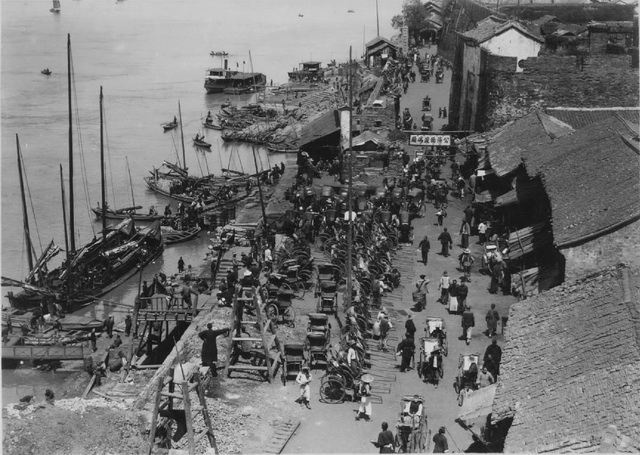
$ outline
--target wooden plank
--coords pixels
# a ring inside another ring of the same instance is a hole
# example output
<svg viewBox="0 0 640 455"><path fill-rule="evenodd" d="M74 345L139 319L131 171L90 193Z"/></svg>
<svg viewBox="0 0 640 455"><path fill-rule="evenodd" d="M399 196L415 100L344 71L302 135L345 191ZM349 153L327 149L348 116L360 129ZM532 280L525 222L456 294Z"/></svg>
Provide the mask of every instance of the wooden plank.
<svg viewBox="0 0 640 455"><path fill-rule="evenodd" d="M82 399L86 399L94 384L96 382L97 376L95 373L90 380L82 396Z"/></svg>
<svg viewBox="0 0 640 455"><path fill-rule="evenodd" d="M264 366L245 365L239 364L235 364L237 365L229 365L228 369L231 370L254 370L267 371L268 367Z"/></svg>

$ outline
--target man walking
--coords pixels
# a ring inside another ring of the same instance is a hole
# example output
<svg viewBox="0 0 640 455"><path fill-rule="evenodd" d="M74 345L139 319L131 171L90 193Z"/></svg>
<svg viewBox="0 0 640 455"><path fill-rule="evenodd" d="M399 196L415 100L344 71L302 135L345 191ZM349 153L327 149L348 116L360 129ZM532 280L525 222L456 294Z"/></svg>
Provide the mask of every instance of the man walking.
<svg viewBox="0 0 640 455"><path fill-rule="evenodd" d="M497 340L493 339L491 344L487 348L485 352L483 362L487 362L490 357L495 363L496 369L495 367L496 372L495 375L496 377L500 374L499 369L500 364L502 355L501 347L497 344Z"/></svg>
<svg viewBox="0 0 640 455"><path fill-rule="evenodd" d="M103 325L103 329L104 328L109 338L113 338L114 316L110 316L104 321Z"/></svg>
<svg viewBox="0 0 640 455"><path fill-rule="evenodd" d="M472 335L472 329L475 325L475 319L474 315L471 311L470 306L467 305L462 315L461 323L463 331L462 336L458 339L465 340L467 345L469 346Z"/></svg>
<svg viewBox="0 0 640 455"><path fill-rule="evenodd" d="M397 347L396 355L401 355L401 362L400 371L404 372L410 368L411 361L414 355L415 351L415 345L414 340L407 335L404 340L399 343Z"/></svg>
<svg viewBox="0 0 640 455"><path fill-rule="evenodd" d="M393 434L388 428L388 422L382 422L381 426L382 430L379 434L377 440L370 440L376 447L380 449L378 453L395 453L395 442Z"/></svg>
<svg viewBox="0 0 640 455"><path fill-rule="evenodd" d="M124 334L128 337L130 335L132 326L131 310L129 310L129 311L125 318L125 330Z"/></svg>
<svg viewBox="0 0 640 455"><path fill-rule="evenodd" d="M178 263L178 272L183 274L184 270L185 263L182 257L180 257Z"/></svg>
<svg viewBox="0 0 640 455"><path fill-rule="evenodd" d="M433 438L434 446L433 453L443 453L448 451L448 443L446 438L444 434L446 430L445 427L441 427L438 432Z"/></svg>
<svg viewBox="0 0 640 455"><path fill-rule="evenodd" d="M450 278L447 271L444 271L442 276L440 279L439 288L438 288L441 292L440 303L444 305L448 303L449 296Z"/></svg>
<svg viewBox="0 0 640 455"><path fill-rule="evenodd" d="M423 264L426 266L428 261L428 255L430 248L430 243L426 235L425 236L421 241L418 246L420 251L421 251L422 259Z"/></svg>
<svg viewBox="0 0 640 455"><path fill-rule="evenodd" d="M499 312L495 309L496 305L491 303L491 309L487 313L485 319L487 323L487 336L490 337L496 335L497 325L499 318Z"/></svg>
<svg viewBox="0 0 640 455"><path fill-rule="evenodd" d="M468 294L469 291L467 286L464 281L460 281L462 282L458 285L458 312L460 313L466 306L466 301Z"/></svg>
<svg viewBox="0 0 640 455"><path fill-rule="evenodd" d="M462 253L458 256L460 266L463 270L464 274L464 278L462 282L466 281L470 282L470 273L471 267L475 261L471 255L471 251L467 248L465 248Z"/></svg>
<svg viewBox="0 0 640 455"><path fill-rule="evenodd" d="M415 339L415 335L416 329L415 324L413 320L413 315L409 314L406 322L405 325L406 334L410 337L414 339Z"/></svg>
<svg viewBox="0 0 640 455"><path fill-rule="evenodd" d="M447 228L444 228L444 231L439 235L438 239L440 242L442 246L441 254L445 257L449 257L449 248L452 248L452 240L451 236L448 232Z"/></svg>
<svg viewBox="0 0 640 455"><path fill-rule="evenodd" d="M216 339L219 335L231 332L229 328L214 330L212 328L212 323L207 323L207 329L199 333L199 337L203 342L201 354L202 364L211 368L212 377L217 377L217 368L218 352Z"/></svg>
<svg viewBox="0 0 640 455"><path fill-rule="evenodd" d="M481 220L477 227L479 238L479 244L483 246L485 242L486 244L486 236L487 226L484 221L485 220Z"/></svg>
<svg viewBox="0 0 640 455"><path fill-rule="evenodd" d="M469 236L471 232L471 228L469 223L464 219L463 218L459 234L461 235L461 244L462 248L466 249L469 245Z"/></svg>

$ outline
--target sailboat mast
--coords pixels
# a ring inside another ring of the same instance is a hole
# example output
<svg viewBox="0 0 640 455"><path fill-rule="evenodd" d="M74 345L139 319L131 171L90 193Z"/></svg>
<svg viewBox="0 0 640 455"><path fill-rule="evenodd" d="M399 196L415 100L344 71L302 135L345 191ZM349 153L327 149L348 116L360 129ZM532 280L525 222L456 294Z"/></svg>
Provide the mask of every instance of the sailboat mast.
<svg viewBox="0 0 640 455"><path fill-rule="evenodd" d="M69 222L70 244L69 246L71 254L75 252L75 227L74 204L74 194L73 177L74 173L73 166L73 137L72 128L73 130L71 87L71 53L70 34L68 34L67 52L68 62L68 98L69 120L69 130L68 134L69 142Z"/></svg>
<svg viewBox="0 0 640 455"><path fill-rule="evenodd" d="M133 189L132 178L131 179L130 167L128 161L128 157L126 157L127 168L129 177L129 181L130 185L132 200L132 206L134 207L136 206L135 201Z"/></svg>
<svg viewBox="0 0 640 455"><path fill-rule="evenodd" d="M62 210L64 230L66 257L67 266L71 265L70 264L70 254L71 254L69 246L69 239L67 227L66 209L65 200L64 182L63 175L63 171L62 164L60 164L60 180L61 184L62 204Z"/></svg>
<svg viewBox="0 0 640 455"><path fill-rule="evenodd" d="M23 169L21 157L21 152L18 134L16 134L17 153L17 157L19 176L23 214L23 221L27 255L28 260L29 272L33 270L34 265L33 263L32 246L28 218L28 214L25 196L23 176Z"/></svg>
<svg viewBox="0 0 640 455"><path fill-rule="evenodd" d="M265 207L262 190L260 181L261 179L260 170L259 172L258 168L255 148L252 143L252 149L257 178L257 182L259 193L262 213L263 217L264 229L265 238L267 239L269 238L268 233L268 224L267 220Z"/></svg>
<svg viewBox="0 0 640 455"><path fill-rule="evenodd" d="M103 130L103 89L101 85L100 90L100 155L101 177L101 183L102 223L102 227L103 245L106 245L106 206L105 183L104 149Z"/></svg>
<svg viewBox="0 0 640 455"><path fill-rule="evenodd" d="M352 220L353 212L352 189L353 171L352 166L353 162L352 155L352 136L351 132L352 128L352 105L353 107L352 92L353 75L352 70L352 50L350 45L348 74L349 94L349 128L348 132L349 136L349 159L348 168L349 172L348 191L348 224L347 247L347 275L346 279L347 291L347 295L351 305L353 295L352 291L353 289L352 275L353 271L352 261L353 241L353 226Z"/></svg>
<svg viewBox="0 0 640 455"><path fill-rule="evenodd" d="M378 0L376 0L376 12L377 30L377 37L381 36L380 35L379 28L379 17L378 4Z"/></svg>
<svg viewBox="0 0 640 455"><path fill-rule="evenodd" d="M187 170L186 159L184 141L183 128L181 112L180 100L178 104L179 106L179 116L180 122L181 142L182 147L183 163L183 168L185 171Z"/></svg>

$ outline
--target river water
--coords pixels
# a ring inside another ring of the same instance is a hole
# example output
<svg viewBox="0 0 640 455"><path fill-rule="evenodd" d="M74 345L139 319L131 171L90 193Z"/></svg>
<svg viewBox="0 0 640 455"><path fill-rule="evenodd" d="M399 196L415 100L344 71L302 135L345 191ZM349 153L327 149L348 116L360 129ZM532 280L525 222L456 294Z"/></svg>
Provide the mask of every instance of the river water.
<svg viewBox="0 0 640 455"><path fill-rule="evenodd" d="M229 52L228 64L241 70L262 72L276 85L287 81L287 72L307 60L346 62L352 45L354 59L362 55L363 44L376 36L376 3L372 0L325 0L318 2L291 0L217 0L62 0L61 14L50 13L51 1L3 0L1 7L1 275L21 280L28 272L24 241L16 159L16 133L19 137L26 170L32 242L38 255L52 238L64 249L64 234L61 207L60 164L68 186L67 34L71 35L74 84L74 182L77 246L88 242L101 228L88 209L100 200L99 88L104 89L108 200L111 206L128 206L132 201L127 165L128 160L136 205L163 207L171 201L148 190L142 178L165 160L174 162L181 153L179 133L163 133L161 125L178 114L178 100L182 108L187 164L192 174L220 173L221 168L254 171L251 146L222 143L219 132L205 129L206 141L212 143L212 152L199 152L191 147L191 138L199 131L202 135L201 120L210 109L214 114L229 96L222 94L207 95L203 87L205 68L221 66L221 58L208 55L211 50ZM3 402L14 401L18 397L35 392L39 397L45 388L60 382L64 375L17 370L3 370ZM147 277L160 270L173 274L180 256L195 267L202 265L206 250L207 234L194 241L167 248L162 257L144 271ZM103 319L111 311L117 316L131 306L138 285L135 277L79 314ZM392 16L401 12L403 0L380 0L379 5L380 36L388 37L395 33L390 25ZM282 159L259 148L258 167L271 166ZM238 104L251 102L251 95L230 97ZM50 68L51 76L41 75L42 68ZM61 261L63 253L53 260Z"/></svg>

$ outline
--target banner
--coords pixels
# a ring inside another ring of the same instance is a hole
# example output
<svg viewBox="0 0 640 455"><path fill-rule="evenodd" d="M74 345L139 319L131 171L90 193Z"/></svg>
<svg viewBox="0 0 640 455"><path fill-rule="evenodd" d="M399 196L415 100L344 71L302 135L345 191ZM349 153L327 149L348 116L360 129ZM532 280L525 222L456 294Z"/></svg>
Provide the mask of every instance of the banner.
<svg viewBox="0 0 640 455"><path fill-rule="evenodd" d="M432 146L451 146L451 135L446 135L428 134L420 135L412 134L410 137L409 145L414 145L419 146L423 145Z"/></svg>

